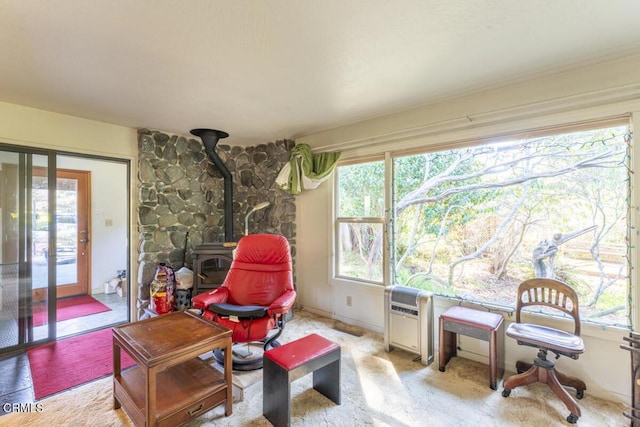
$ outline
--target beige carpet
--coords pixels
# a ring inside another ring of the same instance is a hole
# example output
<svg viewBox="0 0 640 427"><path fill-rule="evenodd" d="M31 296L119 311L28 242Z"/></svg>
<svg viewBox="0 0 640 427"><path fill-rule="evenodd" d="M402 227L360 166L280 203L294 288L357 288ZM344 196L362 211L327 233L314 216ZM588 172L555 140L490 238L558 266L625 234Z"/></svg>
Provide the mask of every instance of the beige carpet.
<svg viewBox="0 0 640 427"><path fill-rule="evenodd" d="M400 351L384 352L383 336L369 332L360 337L332 328L335 322L302 311L295 314L293 321L287 324L281 342L292 340L313 332L318 333L342 345L342 405L338 406L312 389L310 374L292 383L292 426L538 426L568 425L565 419L568 413L564 406L546 386L539 384L513 390L509 398L502 397L501 390L493 391L488 387L488 366L460 358L452 358L445 373L440 373L436 363L426 367L412 360L414 355ZM0 425L26 426L133 426L123 410L113 411L112 386L111 378L105 378L41 401L41 413L13 414L0 417ZM258 384L247 391L243 401L233 405L233 415L225 418L223 407L218 407L192 422L188 426L268 426L272 425L262 416L262 384ZM587 389L580 403L582 414L578 426L628 426L628 421L622 414L624 406L591 397Z"/></svg>

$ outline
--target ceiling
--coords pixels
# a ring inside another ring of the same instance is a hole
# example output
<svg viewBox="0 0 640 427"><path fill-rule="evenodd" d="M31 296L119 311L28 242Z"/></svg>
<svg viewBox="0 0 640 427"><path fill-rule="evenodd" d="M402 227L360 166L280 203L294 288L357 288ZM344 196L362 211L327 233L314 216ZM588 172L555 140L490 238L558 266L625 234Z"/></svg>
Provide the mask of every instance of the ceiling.
<svg viewBox="0 0 640 427"><path fill-rule="evenodd" d="M397 0L234 0L120 0L98 1L74 0L0 0L0 101L136 128L150 128L187 136L190 128L207 127L229 131L231 145L251 145L279 139L298 137L481 90L640 52L640 0Z"/></svg>

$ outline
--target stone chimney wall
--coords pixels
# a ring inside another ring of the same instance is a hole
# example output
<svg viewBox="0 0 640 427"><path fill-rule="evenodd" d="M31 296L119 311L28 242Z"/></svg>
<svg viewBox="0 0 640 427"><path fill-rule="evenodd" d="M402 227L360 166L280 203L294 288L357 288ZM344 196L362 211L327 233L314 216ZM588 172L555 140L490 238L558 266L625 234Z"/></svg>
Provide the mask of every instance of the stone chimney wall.
<svg viewBox="0 0 640 427"><path fill-rule="evenodd" d="M149 287L158 263L165 263L176 270L183 266L192 269L192 251L197 245L224 241L224 184L222 175L210 161L199 138L189 138L146 129L138 131L139 166L138 171L138 220L139 242L138 255L139 267L138 280L139 290L138 299L139 317L149 302ZM295 261L295 198L275 185L275 180L280 170L289 160L291 150L295 143L289 139L248 147L231 146L218 143L216 151L233 177L233 231L234 241L238 241L244 234L245 216L256 204L266 201L271 205L253 213L249 221L250 234L261 233L282 234L288 239Z"/></svg>

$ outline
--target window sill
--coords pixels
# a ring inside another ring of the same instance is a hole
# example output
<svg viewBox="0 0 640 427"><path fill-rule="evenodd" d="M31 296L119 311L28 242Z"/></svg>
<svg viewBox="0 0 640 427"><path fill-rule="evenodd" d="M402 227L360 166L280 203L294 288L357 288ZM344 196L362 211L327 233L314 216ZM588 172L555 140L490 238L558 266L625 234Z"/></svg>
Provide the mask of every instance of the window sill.
<svg viewBox="0 0 640 427"><path fill-rule="evenodd" d="M624 336L628 336L629 330L630 329L618 326L601 325L583 321L581 325L581 336L584 338L595 338L601 340L610 341L619 344ZM525 322L533 323L564 330L568 330L572 329L572 320L535 313L527 313L523 312L522 319ZM457 305L456 301L447 297L437 296L434 298L436 313L443 311L450 306ZM511 315L508 312L500 310L489 310L503 315L507 324L515 322L515 309ZM468 305L481 310L484 308L470 303Z"/></svg>
<svg viewBox="0 0 640 427"><path fill-rule="evenodd" d="M361 281L355 279L351 279L338 277L332 277L330 280L330 285L335 286L353 286L374 288L384 290L386 286L382 283L378 283Z"/></svg>

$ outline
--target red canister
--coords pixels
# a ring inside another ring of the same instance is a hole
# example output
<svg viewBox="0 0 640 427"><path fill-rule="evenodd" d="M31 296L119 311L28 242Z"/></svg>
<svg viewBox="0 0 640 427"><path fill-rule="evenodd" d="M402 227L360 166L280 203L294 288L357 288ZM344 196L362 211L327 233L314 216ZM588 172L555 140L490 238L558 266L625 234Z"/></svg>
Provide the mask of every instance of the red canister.
<svg viewBox="0 0 640 427"><path fill-rule="evenodd" d="M169 300L167 292L158 292L152 296L151 303L151 309L158 314L164 314L173 311L173 307Z"/></svg>

